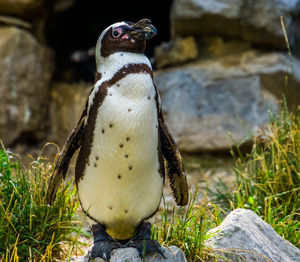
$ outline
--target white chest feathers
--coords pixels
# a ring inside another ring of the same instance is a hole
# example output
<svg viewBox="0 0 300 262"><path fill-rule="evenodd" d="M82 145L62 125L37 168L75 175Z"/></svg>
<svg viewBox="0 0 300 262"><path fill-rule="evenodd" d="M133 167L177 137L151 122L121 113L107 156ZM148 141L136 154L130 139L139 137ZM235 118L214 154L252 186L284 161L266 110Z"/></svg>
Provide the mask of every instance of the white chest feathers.
<svg viewBox="0 0 300 262"><path fill-rule="evenodd" d="M158 207L161 199L163 186L163 179L159 172L158 145L158 120L155 96L156 95L151 76L143 73L127 75L108 89L107 94L98 110L91 152L83 177L78 183L78 191L83 209L95 220L105 225L109 234L116 239L126 239L132 236L137 225L144 219L152 215Z"/></svg>

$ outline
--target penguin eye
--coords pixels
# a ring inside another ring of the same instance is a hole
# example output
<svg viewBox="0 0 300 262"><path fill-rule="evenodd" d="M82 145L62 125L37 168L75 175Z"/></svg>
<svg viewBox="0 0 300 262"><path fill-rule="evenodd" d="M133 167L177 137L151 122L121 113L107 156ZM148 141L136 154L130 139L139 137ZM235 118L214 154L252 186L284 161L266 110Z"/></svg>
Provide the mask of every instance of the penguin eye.
<svg viewBox="0 0 300 262"><path fill-rule="evenodd" d="M112 36L115 38L121 35L122 31L118 28L114 30L113 29Z"/></svg>

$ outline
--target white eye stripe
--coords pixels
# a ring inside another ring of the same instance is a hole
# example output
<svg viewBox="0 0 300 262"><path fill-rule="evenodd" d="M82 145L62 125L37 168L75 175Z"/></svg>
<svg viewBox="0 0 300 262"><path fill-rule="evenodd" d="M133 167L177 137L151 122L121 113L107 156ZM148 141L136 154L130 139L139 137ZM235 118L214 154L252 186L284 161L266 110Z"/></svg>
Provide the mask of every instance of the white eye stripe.
<svg viewBox="0 0 300 262"><path fill-rule="evenodd" d="M123 25L129 25L125 22L119 22L109 26L102 32L97 41L95 54L96 58L97 68L99 65L100 57L100 53L102 42L102 40L104 36L107 32L108 30L112 28L116 28Z"/></svg>

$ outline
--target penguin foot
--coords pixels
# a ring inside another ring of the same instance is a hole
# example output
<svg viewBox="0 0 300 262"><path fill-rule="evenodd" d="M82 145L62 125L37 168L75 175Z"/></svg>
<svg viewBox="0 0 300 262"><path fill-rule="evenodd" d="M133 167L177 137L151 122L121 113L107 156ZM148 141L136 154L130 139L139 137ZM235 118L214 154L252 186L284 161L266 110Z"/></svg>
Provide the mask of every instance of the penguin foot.
<svg viewBox="0 0 300 262"><path fill-rule="evenodd" d="M93 258L100 257L104 259L104 260L108 260L110 259L112 250L115 249L120 248L121 246L118 242L114 241L113 238L108 235L104 226L100 224L98 224L92 226L93 235L94 239L94 244L92 247L90 254L90 259L95 259Z"/></svg>
<svg viewBox="0 0 300 262"><path fill-rule="evenodd" d="M94 242L94 244L91 250L90 255L90 259L94 259L98 257L100 257L104 259L105 260L109 260L111 257L111 253L113 249L116 249L120 247L120 246L117 242L113 241L97 241L99 242Z"/></svg>
<svg viewBox="0 0 300 262"><path fill-rule="evenodd" d="M164 252L159 242L150 238L151 234L151 224L147 222L143 222L137 229L137 232L135 236L127 242L121 241L120 242L116 241L110 236L106 233L106 229L102 224L93 225L92 228L94 240L94 244L91 250L90 255L90 259L93 259L97 257L101 257L105 260L109 260L111 257L111 253L113 249L132 247L132 248L136 248L142 260L147 254L154 253L158 253L165 258Z"/></svg>
<svg viewBox="0 0 300 262"><path fill-rule="evenodd" d="M158 253L162 255L165 258L164 252L161 246L157 240L153 240L150 238L151 234L151 224L147 222L143 222L137 229L137 234L125 245L128 247L132 247L137 249L140 256L143 259L147 254L152 253Z"/></svg>
<svg viewBox="0 0 300 262"><path fill-rule="evenodd" d="M131 247L136 248L142 260L148 254L153 253L151 254L159 253L162 257L166 258L163 250L161 247L161 246L157 240L153 240L149 239L150 240L143 239L145 240L138 240L132 241L132 240L128 243L127 247Z"/></svg>

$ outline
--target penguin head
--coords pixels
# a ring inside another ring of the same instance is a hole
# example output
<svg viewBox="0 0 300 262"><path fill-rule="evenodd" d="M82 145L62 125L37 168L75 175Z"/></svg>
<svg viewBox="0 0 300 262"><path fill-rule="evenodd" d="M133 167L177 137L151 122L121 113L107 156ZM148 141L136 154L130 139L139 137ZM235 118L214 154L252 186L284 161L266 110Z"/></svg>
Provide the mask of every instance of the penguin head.
<svg viewBox="0 0 300 262"><path fill-rule="evenodd" d="M146 46L146 41L152 37L157 34L157 30L151 23L150 19L142 19L136 23L130 22L122 22L116 23L106 28L101 34L98 39L96 47L96 62L100 61L101 58L105 58L116 52L144 53Z"/></svg>

